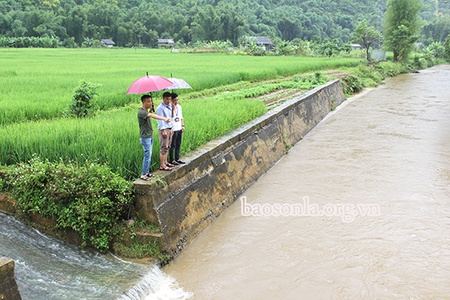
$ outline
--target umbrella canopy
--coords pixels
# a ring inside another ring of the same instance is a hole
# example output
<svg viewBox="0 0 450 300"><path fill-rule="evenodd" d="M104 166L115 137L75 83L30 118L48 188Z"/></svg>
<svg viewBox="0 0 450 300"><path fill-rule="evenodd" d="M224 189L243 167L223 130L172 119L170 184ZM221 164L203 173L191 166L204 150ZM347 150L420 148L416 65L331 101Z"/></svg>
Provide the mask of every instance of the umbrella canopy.
<svg viewBox="0 0 450 300"><path fill-rule="evenodd" d="M185 80L177 78L172 78L172 77L168 79L173 83L170 87L164 88L164 90L175 89L192 89L192 88Z"/></svg>
<svg viewBox="0 0 450 300"><path fill-rule="evenodd" d="M173 85L173 83L168 79L162 76L149 76L147 72L147 75L134 81L128 89L126 94L139 94L162 90Z"/></svg>

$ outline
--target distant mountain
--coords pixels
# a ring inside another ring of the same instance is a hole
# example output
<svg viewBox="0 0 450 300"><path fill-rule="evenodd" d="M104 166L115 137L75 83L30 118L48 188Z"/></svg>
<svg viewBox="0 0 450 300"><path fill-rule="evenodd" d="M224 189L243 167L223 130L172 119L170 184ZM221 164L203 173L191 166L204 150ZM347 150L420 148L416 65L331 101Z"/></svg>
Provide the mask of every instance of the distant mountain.
<svg viewBox="0 0 450 300"><path fill-rule="evenodd" d="M370 24L382 30L383 15L386 9L386 0L0 0L0 36L11 37L29 36L38 37L57 37L67 46L79 45L103 38L113 39L119 46L133 46L137 45L156 46L157 38L171 38L180 43L214 40L228 40L236 45L241 37L249 35L266 35L275 39L290 40L297 38L304 40L315 40L319 41L335 39L344 43L350 41L350 36L357 23L365 19ZM426 24L440 23L429 29L427 38L432 42L434 33L443 21L446 27L446 21L450 16L449 0L423 0L424 6L421 15ZM446 32L441 30L440 36Z"/></svg>

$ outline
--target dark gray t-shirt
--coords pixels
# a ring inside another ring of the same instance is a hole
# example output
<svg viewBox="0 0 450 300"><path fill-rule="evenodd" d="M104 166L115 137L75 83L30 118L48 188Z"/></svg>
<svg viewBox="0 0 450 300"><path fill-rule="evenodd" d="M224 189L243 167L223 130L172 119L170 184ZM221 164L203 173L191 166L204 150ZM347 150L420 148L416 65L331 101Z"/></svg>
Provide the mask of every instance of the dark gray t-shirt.
<svg viewBox="0 0 450 300"><path fill-rule="evenodd" d="M138 111L137 118L138 116L138 121L140 129L140 137L143 138L151 138L153 133L152 125L150 117L147 117L148 113L149 112L141 107Z"/></svg>

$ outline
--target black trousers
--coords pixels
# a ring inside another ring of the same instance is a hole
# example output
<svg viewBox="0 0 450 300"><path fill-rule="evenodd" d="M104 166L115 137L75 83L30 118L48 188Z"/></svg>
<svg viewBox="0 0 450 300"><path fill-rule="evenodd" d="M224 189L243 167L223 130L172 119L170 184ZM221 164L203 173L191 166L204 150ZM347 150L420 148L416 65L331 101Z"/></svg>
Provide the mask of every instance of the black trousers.
<svg viewBox="0 0 450 300"><path fill-rule="evenodd" d="M171 162L174 160L179 160L180 158L180 151L182 139L182 131L180 130L178 131L174 131L173 134L170 150L169 148L169 162Z"/></svg>

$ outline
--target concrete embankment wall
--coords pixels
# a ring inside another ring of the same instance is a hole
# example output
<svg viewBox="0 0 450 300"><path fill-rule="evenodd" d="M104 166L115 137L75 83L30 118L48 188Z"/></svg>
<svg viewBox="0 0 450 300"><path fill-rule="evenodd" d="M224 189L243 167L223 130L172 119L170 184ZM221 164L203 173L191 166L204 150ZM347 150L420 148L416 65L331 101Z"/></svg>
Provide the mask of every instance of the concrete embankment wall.
<svg viewBox="0 0 450 300"><path fill-rule="evenodd" d="M13 260L6 258L0 257L0 300L20 300L21 298L16 281L15 282L14 271L15 264Z"/></svg>
<svg viewBox="0 0 450 300"><path fill-rule="evenodd" d="M192 240L230 205L242 193L279 160L288 150L293 145L300 140L334 108L345 100L342 87L339 81L335 80L304 94L285 103L253 121L205 145L183 158L189 163L176 167L176 171L160 173L168 184L162 187L154 183L138 180L134 182L136 193L136 211L139 217L159 225L162 232L162 240L166 251L176 253ZM190 116L186 116L187 125Z"/></svg>

